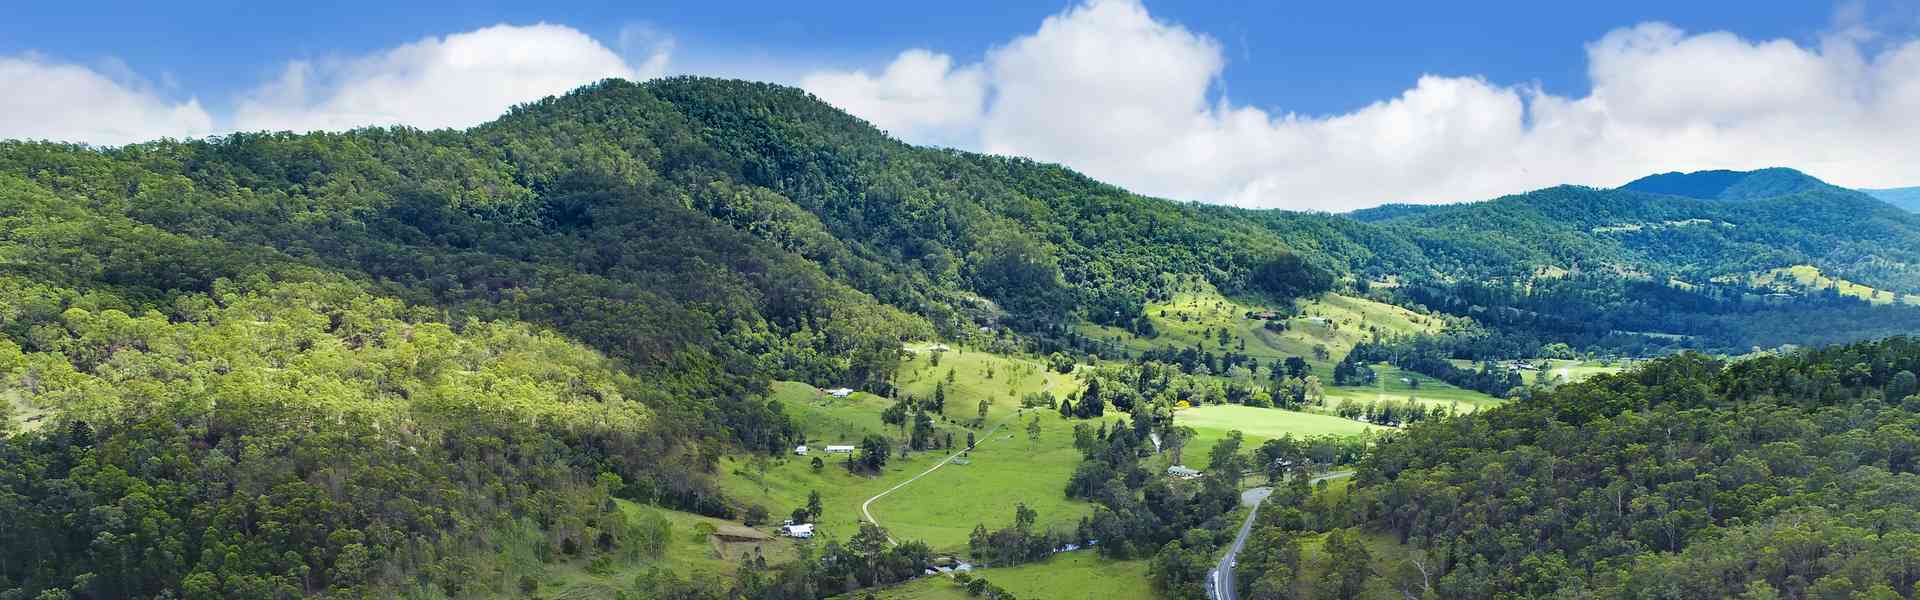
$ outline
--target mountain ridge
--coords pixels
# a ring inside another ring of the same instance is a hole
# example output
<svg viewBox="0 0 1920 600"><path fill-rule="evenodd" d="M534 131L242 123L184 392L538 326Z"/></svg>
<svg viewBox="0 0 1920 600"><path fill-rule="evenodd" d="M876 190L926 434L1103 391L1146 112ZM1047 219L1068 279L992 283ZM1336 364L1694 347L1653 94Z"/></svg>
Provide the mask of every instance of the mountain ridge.
<svg viewBox="0 0 1920 600"><path fill-rule="evenodd" d="M1622 185L1618 189L1712 200L1740 201L1776 197L1811 191L1837 191L1842 189L1794 169L1785 167L1773 167L1749 171L1711 170L1688 172L1671 172L1649 175Z"/></svg>

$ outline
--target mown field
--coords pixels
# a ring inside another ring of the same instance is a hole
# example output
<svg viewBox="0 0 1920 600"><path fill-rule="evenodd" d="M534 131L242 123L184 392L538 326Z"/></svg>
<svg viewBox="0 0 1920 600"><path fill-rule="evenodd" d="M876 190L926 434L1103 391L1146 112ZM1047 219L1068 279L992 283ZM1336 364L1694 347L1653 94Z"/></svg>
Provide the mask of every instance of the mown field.
<svg viewBox="0 0 1920 600"><path fill-rule="evenodd" d="M1038 361L962 349L936 353L922 346L905 362L898 377L903 394L930 399L937 384L948 390L940 428L954 433L956 446L964 447L967 432L975 433L979 446L965 457L966 464L953 463L872 503L872 515L899 540L920 539L941 551L963 551L972 528L982 522L993 528L1011 522L1015 505L1023 502L1040 513L1039 526L1072 525L1089 512L1090 505L1064 498L1064 484L1080 459L1072 444L1072 424L1046 408L1022 410L1020 397L1047 390L1060 397L1079 386L1074 376L1049 371ZM806 503L809 492L818 491L825 509L819 524L821 539L846 539L858 530L862 502L926 470L949 455L944 449L891 457L882 475L852 475L843 466L846 456L823 456L828 466L815 473L810 457L784 456L778 459L723 458L723 485L731 497L766 507L776 521ZM899 427L884 423L879 415L894 401L863 392L836 399L804 383L777 382L773 396L801 426L816 454L827 444L853 444L870 432L890 437L898 447L906 439ZM1036 417L1041 425L1039 440L1030 440L1025 423ZM989 401L984 426L975 429L981 399ZM990 440L986 432L1001 426Z"/></svg>
<svg viewBox="0 0 1920 600"><path fill-rule="evenodd" d="M1175 424L1195 429L1195 436L1185 449L1184 458L1189 465L1204 465L1210 449L1234 430L1241 431L1245 438L1243 450L1251 450L1267 440L1289 435L1300 437L1328 435L1361 435L1381 428L1362 422L1330 415L1268 408L1259 408L1236 405L1210 405L1181 410L1175 413Z"/></svg>
<svg viewBox="0 0 1920 600"><path fill-rule="evenodd" d="M1079 551L1054 556L1045 561L1012 567L983 569L973 573L1023 599L1048 600L1148 600L1155 596L1147 577L1147 562L1143 560L1118 561L1103 559L1090 551ZM971 598L951 577L943 575L923 578L888 588L871 591L877 600L967 600ZM840 598L866 598L867 590Z"/></svg>

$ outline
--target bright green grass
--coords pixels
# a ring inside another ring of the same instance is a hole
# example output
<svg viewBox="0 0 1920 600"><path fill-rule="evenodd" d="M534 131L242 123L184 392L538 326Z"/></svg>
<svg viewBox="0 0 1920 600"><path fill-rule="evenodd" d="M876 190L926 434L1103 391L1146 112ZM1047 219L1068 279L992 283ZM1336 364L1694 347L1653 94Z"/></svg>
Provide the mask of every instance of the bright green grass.
<svg viewBox="0 0 1920 600"><path fill-rule="evenodd" d="M891 400L863 392L857 392L846 398L835 398L807 384L791 382L774 382L770 396L775 400L781 402L786 413L793 418L803 431L809 445L823 447L830 444L856 444L869 433L878 433L892 437L899 437L899 427L883 423L880 413L893 404Z"/></svg>
<svg viewBox="0 0 1920 600"><path fill-rule="evenodd" d="M827 463L818 473L810 468L811 457L788 456L767 461L766 476L760 476L755 460L729 456L722 459L720 485L727 496L747 505L759 505L767 509L776 522L805 504L810 491L817 491L822 497L823 512L817 523L816 539L822 541L829 539L845 540L858 531L861 502L896 483L921 472L945 455L927 452L913 453L905 460L893 455L880 475L870 476L851 473L843 467L846 455L824 456L817 452Z"/></svg>
<svg viewBox="0 0 1920 600"><path fill-rule="evenodd" d="M1041 417L1043 439L1030 447L1023 424L1012 421L1021 415L1020 396L1046 390L1061 398L1080 385L1072 375L1050 372L1038 361L958 348L941 354L938 366L933 365L933 353L920 346L896 376L904 393L927 399L952 370L941 429L954 432L956 445L963 445L967 431L976 432L982 445L964 465L952 464L873 503L873 516L899 540L921 539L941 551L962 551L973 526L984 523L993 528L1011 521L1015 504L1023 502L1040 512L1040 526L1075 522L1090 509L1085 503L1066 501L1063 486L1080 458L1071 445L1071 425L1046 408L1024 411ZM786 456L765 462L766 475L762 478L757 460L732 456L722 460L722 487L731 498L765 507L776 521L804 504L810 491L819 491L825 511L819 522L818 539L845 539L857 531L864 500L926 470L947 455L946 451L914 452L905 460L895 455L878 477L851 474L842 466L847 457L820 454L827 444L853 444L872 431L902 443L901 429L883 423L879 415L893 401L861 392L840 400L802 383L777 382L772 393L804 431L815 456L821 456L829 464L817 474L810 467L811 457ZM962 426L976 421L981 398L990 400L986 427L970 430ZM989 444L984 432L1001 423L1007 424Z"/></svg>
<svg viewBox="0 0 1920 600"><path fill-rule="evenodd" d="M1175 424L1195 429L1195 436L1182 453L1186 463L1203 465L1210 449L1232 431L1237 430L1244 434L1243 451L1249 451L1268 440L1290 435L1301 437L1327 435L1360 435L1380 428L1376 426L1335 416L1270 408L1258 408L1235 405L1211 405L1182 410L1175 413Z"/></svg>
<svg viewBox="0 0 1920 600"><path fill-rule="evenodd" d="M26 400L19 390L0 390L0 402L10 403L11 409L10 419L15 431L31 431L45 424L52 412L50 409L34 406Z"/></svg>
<svg viewBox="0 0 1920 600"><path fill-rule="evenodd" d="M1431 377L1382 363L1371 366L1377 375L1377 383L1372 386L1328 386L1325 410L1331 410L1344 400L1351 400L1356 402L1385 401L1403 402L1412 397L1434 408L1442 407L1465 412L1498 405L1503 400L1475 391L1457 387ZM1417 388L1412 384L1419 381Z"/></svg>
<svg viewBox="0 0 1920 600"><path fill-rule="evenodd" d="M1065 499L1064 485L1081 458L1072 445L1072 422L1063 420L1047 408L1021 409L1020 398L1029 393L1049 392L1059 399L1082 386L1076 376L1050 371L1039 361L959 348L939 354L939 365L934 365L933 353L922 346L903 365L897 377L904 393L928 399L951 370L954 382L947 386L946 417L962 424L977 419L980 399L991 402L979 446L966 457L970 464L951 464L876 501L871 508L874 517L899 539L920 539L943 551L962 551L974 526L984 523L991 529L1011 523L1016 503L1025 503L1039 513L1039 526L1071 525L1090 512L1091 504ZM1038 417L1043 429L1039 442L1029 442L1023 418ZM1006 425L988 441L984 430L1002 422Z"/></svg>
<svg viewBox="0 0 1920 600"><path fill-rule="evenodd" d="M1039 513L1038 527L1071 527L1092 510L1090 504L1065 498L1065 483L1082 458L1072 444L1072 423L1044 409L1034 413L1043 427L1039 442L1030 442L1024 426L1009 425L990 440L984 439L967 457L969 464L949 465L873 503L871 513L899 539L921 539L940 551L964 551L973 526L983 523L991 530L1011 524L1017 503L1024 503Z"/></svg>
<svg viewBox="0 0 1920 600"><path fill-rule="evenodd" d="M1603 363L1599 361L1550 360L1551 366L1543 371L1532 371L1525 374L1526 380L1529 384L1544 383L1548 385L1556 385L1580 381L1598 374L1616 373L1624 370L1625 365L1620 362Z"/></svg>
<svg viewBox="0 0 1920 600"><path fill-rule="evenodd" d="M1920 296L1892 292L1878 289L1843 279L1828 276L1815 266L1807 265L1799 265L1791 267L1775 269L1753 275L1748 282L1757 286L1792 291L1815 292L1834 287L1842 295L1866 300L1874 304L1891 304L1898 302L1909 304L1920 304Z"/></svg>
<svg viewBox="0 0 1920 600"><path fill-rule="evenodd" d="M1021 396L1029 393L1050 392L1057 398L1064 398L1067 393L1079 390L1082 384L1075 375L1053 372L1038 360L999 355L957 347L950 351L940 352L937 366L933 364L935 353L917 346L897 373L896 381L904 394L924 399L931 398L937 385L946 381L947 372L953 372L953 383L946 386L947 400L944 413L950 419L967 422L978 418L978 403L984 397L991 401L988 423L996 422L1018 411Z"/></svg>
<svg viewBox="0 0 1920 600"><path fill-rule="evenodd" d="M1331 294L1296 303L1301 315L1287 321L1289 329L1280 333L1264 329L1265 321L1248 319L1245 314L1267 308L1221 296L1208 289L1177 293L1170 302L1148 304L1145 310L1159 334L1153 339L1138 338L1116 328L1082 324L1080 332L1091 337L1118 343L1134 352L1164 346L1189 347L1201 341L1211 348L1219 348L1217 331L1224 329L1228 332L1228 348L1236 350L1244 343L1246 354L1267 363L1293 356L1305 358L1323 380L1330 379L1332 365L1358 344L1377 333L1387 336L1436 331L1443 325L1442 318L1415 313L1403 308L1360 298ZM1315 347L1324 348L1327 359L1318 358Z"/></svg>
<svg viewBox="0 0 1920 600"><path fill-rule="evenodd" d="M1055 556L1045 561L1012 567L983 569L974 572L975 576L981 577L1023 599L1057 600L1147 600L1155 597L1147 576L1147 562L1143 560L1117 561L1101 559L1092 551L1079 551ZM948 576L923 577L894 587L872 591L879 600L971 600L965 590ZM867 592L863 591L842 598L861 598Z"/></svg>
<svg viewBox="0 0 1920 600"><path fill-rule="evenodd" d="M1597 374L1614 373L1625 369L1632 362L1628 360L1583 360L1529 358L1522 361L1528 363L1537 365L1544 362L1549 366L1543 371L1537 370L1523 370L1522 374L1527 384L1552 386L1580 381ZM1478 364L1472 361L1456 359L1449 361L1459 368L1478 369Z"/></svg>

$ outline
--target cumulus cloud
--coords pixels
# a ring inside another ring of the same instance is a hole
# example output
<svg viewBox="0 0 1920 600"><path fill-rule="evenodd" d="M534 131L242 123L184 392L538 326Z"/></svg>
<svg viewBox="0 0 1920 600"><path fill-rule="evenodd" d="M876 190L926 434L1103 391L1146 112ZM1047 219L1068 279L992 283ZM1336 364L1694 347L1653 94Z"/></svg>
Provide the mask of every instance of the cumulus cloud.
<svg viewBox="0 0 1920 600"><path fill-rule="evenodd" d="M238 102L233 123L235 130L335 130L371 125L404 124L422 128L465 127L491 120L512 105L567 91L584 84L610 77L645 79L663 74L672 48L671 38L647 38L640 67L634 67L618 53L578 30L558 25L538 24L529 26L500 25L442 37L432 37L366 56L289 63L277 79L248 93Z"/></svg>
<svg viewBox="0 0 1920 600"><path fill-rule="evenodd" d="M824 100L868 120L878 127L908 139L932 143L942 143L967 134L978 127L986 91L985 74L979 66L954 68L952 57L921 49L904 51L877 75L862 71L813 73L802 78L800 85Z"/></svg>
<svg viewBox="0 0 1920 600"><path fill-rule="evenodd" d="M0 58L0 88L10 92L0 95L0 138L37 139L115 145L164 137L187 137L207 134L213 130L213 119L195 98L177 102L165 98L143 82L126 75L124 67L110 64L99 68L56 62L35 53Z"/></svg>
<svg viewBox="0 0 1920 600"><path fill-rule="evenodd" d="M1752 41L1724 32L1691 34L1657 22L1619 29L1586 46L1592 92L1580 98L1550 94L1530 85L1505 85L1474 77L1426 75L1403 93L1342 115L1302 115L1242 106L1215 92L1226 64L1220 42L1153 16L1135 0L1091 0L1045 20L1037 30L991 50L980 64L954 66L950 57L923 50L903 52L882 75L823 72L802 80L816 94L910 139L929 128L945 127L943 143L1058 162L1147 194L1250 206L1342 210L1388 202L1433 202L1473 200L1563 183L1613 186L1640 175L1674 169L1797 167L1846 186L1888 186L1920 183L1911 165L1920 164L1920 76L1920 41L1886 40L1852 22L1810 46L1786 40ZM930 98L957 98L955 106L969 106L975 96L986 98L980 110L933 111ZM970 75L958 86L954 73Z"/></svg>

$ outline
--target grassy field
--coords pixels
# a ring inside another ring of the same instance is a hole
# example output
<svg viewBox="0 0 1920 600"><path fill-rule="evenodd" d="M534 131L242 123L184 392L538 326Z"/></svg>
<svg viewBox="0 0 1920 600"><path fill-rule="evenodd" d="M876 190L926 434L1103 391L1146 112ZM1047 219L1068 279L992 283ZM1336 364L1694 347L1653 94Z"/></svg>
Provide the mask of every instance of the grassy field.
<svg viewBox="0 0 1920 600"><path fill-rule="evenodd" d="M1904 295L1886 290L1882 290L1843 279L1827 276L1816 267L1809 265L1798 265L1764 272L1754 275L1749 282L1756 286L1773 288L1788 291L1810 292L1833 288L1843 295L1863 299L1875 304L1891 304L1897 302L1920 305L1920 296L1908 294Z"/></svg>
<svg viewBox="0 0 1920 600"><path fill-rule="evenodd" d="M1114 343L1134 352L1165 346L1186 347L1202 342L1209 348L1219 348L1218 332L1224 329L1228 335L1228 348L1237 350L1244 343L1246 354L1267 363L1293 356L1305 358L1323 380L1330 380L1332 366L1358 343L1378 334L1387 336L1436 331L1444 324L1440 317L1418 314L1403 308L1360 298L1332 294L1295 303L1299 315L1285 320L1288 330L1277 332L1263 328L1267 321L1246 318L1248 312L1259 312L1270 308L1226 298L1207 290L1178 293L1170 302L1148 304L1145 310L1159 335L1147 340L1115 328L1087 324L1080 327L1083 334ZM1322 349L1328 358L1320 359L1316 348Z"/></svg>
<svg viewBox="0 0 1920 600"><path fill-rule="evenodd" d="M1327 408L1331 408L1344 399L1358 402L1379 401L1404 401L1410 397L1422 401L1430 406L1456 408L1461 411L1470 411L1499 404L1501 400L1476 391L1457 387L1434 378L1382 363L1371 366L1378 376L1377 383L1372 386L1327 386Z"/></svg>
<svg viewBox="0 0 1920 600"><path fill-rule="evenodd" d="M1249 451L1266 441L1288 435L1299 437L1326 435L1359 435L1379 428L1373 425L1329 415L1235 405L1210 405L1182 410L1175 413L1175 424L1195 429L1195 437L1184 450L1184 460L1190 464L1204 464L1208 451L1231 431L1238 430L1246 436L1242 451Z"/></svg>
<svg viewBox="0 0 1920 600"><path fill-rule="evenodd" d="M1198 342L1217 349L1219 330L1228 331L1228 347L1236 350L1244 343L1246 354L1268 364L1294 356L1303 358L1326 386L1330 406L1343 399L1366 401L1390 399L1402 402L1411 395L1433 406L1447 405L1470 411L1500 401L1481 393L1452 386L1432 378L1380 364L1374 368L1382 380L1377 386L1332 387L1332 366L1360 343L1376 335L1391 336L1437 331L1445 325L1442 317L1418 314L1405 308L1334 293L1296 304L1299 315L1286 320L1287 331L1276 332L1265 329L1266 321L1248 319L1245 314L1267 309L1203 290L1176 294L1171 302L1150 304L1146 310L1160 335L1151 339L1138 338L1118 329L1083 324L1081 333L1114 343L1135 352L1163 346L1188 347ZM1420 388L1413 389L1411 381L1420 381Z"/></svg>
<svg viewBox="0 0 1920 600"><path fill-rule="evenodd" d="M1525 380L1530 384L1556 385L1576 382L1598 374L1618 372L1626 368L1627 363L1615 362L1564 360L1555 359L1546 361L1550 364L1547 369L1540 371L1530 371L1525 373Z"/></svg>
<svg viewBox="0 0 1920 600"><path fill-rule="evenodd" d="M1065 498L1064 484L1082 457L1072 445L1072 423L1044 409L1030 415L1043 425L1039 442L1030 441L1024 427L1010 425L967 455L968 464L951 464L875 502L870 510L898 539L922 539L938 550L959 551L964 549L973 526L984 522L990 530L1012 523L1016 503L1025 503L1039 514L1039 526L1072 526L1091 512L1092 504Z"/></svg>
<svg viewBox="0 0 1920 600"><path fill-rule="evenodd" d="M1147 600L1155 597L1147 577L1147 564L1145 560L1117 561L1102 559L1089 550L1056 555L1046 561L1012 567L978 570L974 574L1024 599L1059 600ZM874 592L874 597L883 600L971 600L965 590L947 576L923 578ZM841 598L864 598L865 591Z"/></svg>
<svg viewBox="0 0 1920 600"><path fill-rule="evenodd" d="M895 380L903 393L920 398L931 398L937 385L945 381L948 371L953 373L953 383L947 385L946 417L956 420L976 419L980 398L990 399L989 422L998 421L1018 411L1020 397L1028 393L1049 392L1060 398L1082 386L1076 376L1050 371L1039 361L959 348L944 352L934 352L920 346L911 348L911 357L901 367ZM936 353L940 364L934 365Z"/></svg>
<svg viewBox="0 0 1920 600"><path fill-rule="evenodd" d="M951 464L874 502L870 511L898 540L919 539L942 551L962 551L973 527L984 522L991 528L1011 522L1015 504L1024 502L1040 513L1040 527L1074 523L1090 511L1090 505L1064 498L1064 483L1080 459L1072 446L1071 425L1048 409L1022 410L1021 396L1046 390L1060 397L1080 386L1074 376L1049 371L1038 361L961 349L936 353L923 346L916 348L897 376L903 393L926 399L953 372L940 428L954 432L956 445L963 445L967 431L977 433L980 446L966 457L967 464ZM891 457L884 473L877 476L854 475L842 468L843 456L826 457L829 466L816 473L810 467L811 457L786 456L775 460L724 458L722 485L730 497L765 507L777 520L805 503L810 490L820 492L824 509L818 534L823 539L844 539L858 530L861 504L867 499L922 472L946 456L946 450ZM795 419L816 451L828 444L853 444L871 431L901 441L901 429L881 422L880 413L893 401L862 392L840 400L802 383L778 382L772 395ZM1022 416L1038 416L1043 431L1038 442L1029 441ZM965 428L978 419L980 399L989 401L985 428ZM1006 426L989 441L985 431L1002 422Z"/></svg>

